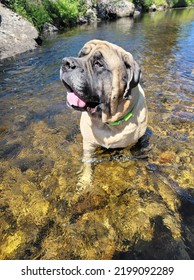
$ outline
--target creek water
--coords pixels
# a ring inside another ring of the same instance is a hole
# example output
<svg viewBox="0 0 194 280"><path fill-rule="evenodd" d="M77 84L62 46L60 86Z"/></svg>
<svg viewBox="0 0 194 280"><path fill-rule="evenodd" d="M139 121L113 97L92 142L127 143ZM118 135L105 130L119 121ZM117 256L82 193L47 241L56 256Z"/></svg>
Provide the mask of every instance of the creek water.
<svg viewBox="0 0 194 280"><path fill-rule="evenodd" d="M126 18L111 22L100 22L93 25L76 27L64 33L45 40L43 45L36 50L0 63L0 84L1 88L0 121L0 259L194 259L194 161L193 157L194 145L194 98L194 9L178 9L169 11L146 14L134 19ZM100 149L93 167L93 180L90 188L79 192L76 189L82 157L82 139L79 129L80 113L66 107L66 93L59 79L59 69L63 56L75 56L86 41L94 38L107 40L118 45L131 52L136 60L141 66L143 76L141 82L146 95L149 113L150 151L143 152L137 148L132 151L133 157L127 157L127 149L112 151Z"/></svg>

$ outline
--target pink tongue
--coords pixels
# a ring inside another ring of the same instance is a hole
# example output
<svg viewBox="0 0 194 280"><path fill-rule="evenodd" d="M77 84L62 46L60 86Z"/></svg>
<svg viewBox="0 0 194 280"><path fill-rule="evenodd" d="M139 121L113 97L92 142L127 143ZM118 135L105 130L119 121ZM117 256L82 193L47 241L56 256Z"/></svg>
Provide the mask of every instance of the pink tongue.
<svg viewBox="0 0 194 280"><path fill-rule="evenodd" d="M86 106L86 103L78 97L72 92L68 92L67 95L67 100L69 104L74 106L82 108Z"/></svg>

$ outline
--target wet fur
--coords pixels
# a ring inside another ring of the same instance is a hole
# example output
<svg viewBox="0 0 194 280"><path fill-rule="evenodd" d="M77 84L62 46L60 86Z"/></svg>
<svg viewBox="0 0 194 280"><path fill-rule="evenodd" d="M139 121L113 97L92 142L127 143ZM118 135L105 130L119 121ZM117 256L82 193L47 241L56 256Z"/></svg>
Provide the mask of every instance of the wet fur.
<svg viewBox="0 0 194 280"><path fill-rule="evenodd" d="M83 138L83 172L79 182L82 187L90 184L92 175L91 160L97 146L102 146L106 148L118 148L131 147L137 142L139 138L143 136L147 127L147 118L148 114L146 104L144 92L139 83L141 71L139 66L131 54L120 47L105 41L93 40L85 44L79 53L79 58L64 58L61 68L61 79L67 88L74 91L78 97L87 103L82 113L80 125L81 131ZM107 124L121 119L132 110L134 115L127 121L117 126Z"/></svg>

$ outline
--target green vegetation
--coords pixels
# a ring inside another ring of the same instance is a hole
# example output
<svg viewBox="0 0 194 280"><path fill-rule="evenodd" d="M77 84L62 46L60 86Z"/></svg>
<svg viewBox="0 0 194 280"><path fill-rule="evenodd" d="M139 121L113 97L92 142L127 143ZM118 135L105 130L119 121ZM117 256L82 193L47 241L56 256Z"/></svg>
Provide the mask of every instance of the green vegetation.
<svg viewBox="0 0 194 280"><path fill-rule="evenodd" d="M190 5L194 4L194 0L165 0L166 4L169 6L174 8L179 7L186 7ZM160 2L160 0L155 0L157 1L153 1L156 2Z"/></svg>
<svg viewBox="0 0 194 280"><path fill-rule="evenodd" d="M11 1L10 5L13 10L19 14L25 17L34 24L37 28L37 29L41 30L45 22L50 22L51 20L50 16L48 12L45 8L42 2L38 0L34 1L24 0L15 0L17 1L11 0L10 3Z"/></svg>
<svg viewBox="0 0 194 280"><path fill-rule="evenodd" d="M84 0L32 0L34 1L26 0L11 0L8 4L14 11L23 16L33 23L38 30L41 31L43 27L46 22L53 23L59 27L63 27L75 24L77 20L78 16L82 15L84 11Z"/></svg>
<svg viewBox="0 0 194 280"><path fill-rule="evenodd" d="M80 16L84 15L87 9L86 0L5 0L1 2L3 2L16 12L21 15L25 17L34 24L37 29L41 31L43 27L46 22L51 23L60 28L74 25L79 17ZM183 7L188 6L194 4L194 0L128 0L131 1L137 6L141 6L144 11L148 11L150 6L154 3L156 6L177 7ZM92 2L95 7L97 4L97 0L93 0Z"/></svg>
<svg viewBox="0 0 194 280"><path fill-rule="evenodd" d="M139 6L143 7L144 10L148 10L149 8L153 3L153 1L151 0L133 0L132 2L136 5L134 6Z"/></svg>
<svg viewBox="0 0 194 280"><path fill-rule="evenodd" d="M156 6L160 6L160 5L173 8L178 7L186 7L194 4L194 0L132 0L132 2L136 5L142 6L145 11L147 11L151 5L155 4Z"/></svg>
<svg viewBox="0 0 194 280"><path fill-rule="evenodd" d="M167 2L170 2L170 6L173 7L185 7L191 5L193 5L194 4L194 0L170 0Z"/></svg>

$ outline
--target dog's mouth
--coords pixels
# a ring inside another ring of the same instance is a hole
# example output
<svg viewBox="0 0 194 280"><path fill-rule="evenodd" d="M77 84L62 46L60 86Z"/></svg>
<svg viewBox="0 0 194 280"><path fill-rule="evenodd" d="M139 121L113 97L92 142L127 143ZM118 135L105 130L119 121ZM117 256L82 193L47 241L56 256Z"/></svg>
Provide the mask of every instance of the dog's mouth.
<svg viewBox="0 0 194 280"><path fill-rule="evenodd" d="M92 114L94 114L98 109L100 103L95 101L85 101L82 97L81 98L77 92L75 92L63 79L63 83L67 90L67 105L71 107L76 110L83 111L87 111Z"/></svg>

